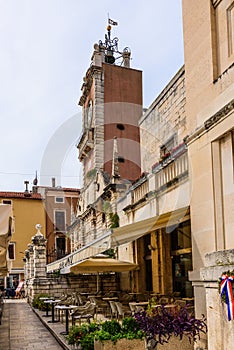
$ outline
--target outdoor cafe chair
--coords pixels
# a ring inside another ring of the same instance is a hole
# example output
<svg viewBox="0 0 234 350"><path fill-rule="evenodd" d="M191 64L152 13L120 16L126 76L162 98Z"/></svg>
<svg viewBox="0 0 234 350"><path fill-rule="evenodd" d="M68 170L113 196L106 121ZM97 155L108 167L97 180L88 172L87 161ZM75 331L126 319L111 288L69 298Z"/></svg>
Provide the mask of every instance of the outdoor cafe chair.
<svg viewBox="0 0 234 350"><path fill-rule="evenodd" d="M128 316L132 316L132 313L129 307L130 306L126 306L124 305L120 302L115 302L117 308L118 314L118 319L119 321L119 317L124 318L126 314L127 317Z"/></svg>
<svg viewBox="0 0 234 350"><path fill-rule="evenodd" d="M101 313L105 315L106 316L109 310L109 307L108 303L102 300L95 298L97 297L90 296L89 298L91 302L95 304L96 306L96 311L97 313Z"/></svg>
<svg viewBox="0 0 234 350"><path fill-rule="evenodd" d="M111 319L114 317L118 318L118 312L117 307L115 303L115 301L109 301L111 312Z"/></svg>
<svg viewBox="0 0 234 350"><path fill-rule="evenodd" d="M74 310L71 315L72 319L72 326L74 326L76 322L77 319L81 325L81 321L84 320L89 323L90 323L90 319L94 319L96 312L96 305L93 303L88 303L90 304L86 307L79 307Z"/></svg>

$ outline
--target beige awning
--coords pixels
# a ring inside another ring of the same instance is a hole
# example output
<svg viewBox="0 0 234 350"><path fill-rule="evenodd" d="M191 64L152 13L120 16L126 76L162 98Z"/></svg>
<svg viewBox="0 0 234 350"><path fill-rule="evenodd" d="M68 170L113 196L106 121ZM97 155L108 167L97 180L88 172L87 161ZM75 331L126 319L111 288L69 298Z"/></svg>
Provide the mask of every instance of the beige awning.
<svg viewBox="0 0 234 350"><path fill-rule="evenodd" d="M157 229L164 227L166 228L166 232L169 233L181 222L187 220L189 217L189 208L183 208L175 211L157 216L144 220L130 224L114 229L111 235L111 247L115 247L136 240L145 235Z"/></svg>
<svg viewBox="0 0 234 350"><path fill-rule="evenodd" d="M79 262L90 257L93 257L107 250L107 249L117 247L121 245L134 241L147 234L159 228L166 227L166 232L171 232L175 226L176 226L181 222L187 220L189 217L189 208L182 208L175 211L157 216L117 228L107 230L105 234L78 250L63 258L47 265L47 272L52 272L64 268L68 266L74 266Z"/></svg>
<svg viewBox="0 0 234 350"><path fill-rule="evenodd" d="M125 272L134 270L138 269L138 265L127 261L122 261L115 259L114 259L107 257L96 257L92 258L89 258L79 262L75 265L66 267L59 272L63 274L64 274L72 272L77 274L82 273L87 273L108 272Z"/></svg>

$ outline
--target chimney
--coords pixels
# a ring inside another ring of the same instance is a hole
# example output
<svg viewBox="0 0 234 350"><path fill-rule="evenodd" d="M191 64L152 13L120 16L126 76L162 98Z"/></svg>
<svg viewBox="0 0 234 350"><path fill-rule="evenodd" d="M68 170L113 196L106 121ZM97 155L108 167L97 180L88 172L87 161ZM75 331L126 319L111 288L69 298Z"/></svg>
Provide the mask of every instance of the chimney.
<svg viewBox="0 0 234 350"><path fill-rule="evenodd" d="M52 187L55 187L55 177L52 177L51 182L52 180Z"/></svg>
<svg viewBox="0 0 234 350"><path fill-rule="evenodd" d="M25 186L26 186L25 191L26 193L30 192L28 190L28 187L29 181L24 181Z"/></svg>

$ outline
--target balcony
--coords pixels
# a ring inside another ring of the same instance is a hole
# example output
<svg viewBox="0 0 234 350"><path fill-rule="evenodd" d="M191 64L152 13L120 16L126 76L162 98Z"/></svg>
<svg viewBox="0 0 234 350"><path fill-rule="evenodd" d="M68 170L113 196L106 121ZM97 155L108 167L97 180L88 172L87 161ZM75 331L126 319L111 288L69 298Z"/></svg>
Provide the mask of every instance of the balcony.
<svg viewBox="0 0 234 350"><path fill-rule="evenodd" d="M152 169L155 174L155 192L163 191L171 187L180 181L184 178L188 176L188 162L187 149L184 143L172 151L167 158L158 163L154 165L153 169Z"/></svg>
<svg viewBox="0 0 234 350"><path fill-rule="evenodd" d="M130 191L131 195L131 204L127 206L123 209L125 212L133 209L139 206L145 205L148 199L156 196L160 192L165 191L171 188L184 179L188 178L188 164L187 149L185 144L181 144L172 150L166 157L162 159L158 162L152 167L152 174L148 176L145 176L132 186ZM154 184L152 184L152 175L155 179Z"/></svg>
<svg viewBox="0 0 234 350"><path fill-rule="evenodd" d="M78 141L77 147L79 150L79 159L81 162L84 158L89 152L93 147L94 143L94 128L90 128L90 129L84 129Z"/></svg>

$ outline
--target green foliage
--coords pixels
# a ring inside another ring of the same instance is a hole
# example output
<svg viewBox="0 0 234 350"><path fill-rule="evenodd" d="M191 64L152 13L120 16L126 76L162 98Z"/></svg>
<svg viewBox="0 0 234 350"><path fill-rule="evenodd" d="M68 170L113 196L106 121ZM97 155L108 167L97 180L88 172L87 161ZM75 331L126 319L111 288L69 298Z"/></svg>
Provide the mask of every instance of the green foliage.
<svg viewBox="0 0 234 350"><path fill-rule="evenodd" d="M122 324L122 332L128 340L129 339L142 339L143 337L143 332L141 331L139 326L134 317L127 317L123 319Z"/></svg>
<svg viewBox="0 0 234 350"><path fill-rule="evenodd" d="M108 213L112 212L111 211L111 205L109 201L104 201L103 206L102 204L102 209L105 214Z"/></svg>
<svg viewBox="0 0 234 350"><path fill-rule="evenodd" d="M102 253L112 258L116 257L115 256L115 250L112 248L111 248L107 250Z"/></svg>
<svg viewBox="0 0 234 350"><path fill-rule="evenodd" d="M32 303L32 306L37 309L44 311L46 310L46 305L43 300L40 300L40 298L45 297L49 297L49 295L47 294L37 294L39 295L35 295ZM49 310L51 307L49 304L48 306Z"/></svg>
<svg viewBox="0 0 234 350"><path fill-rule="evenodd" d="M94 168L95 169L92 169L86 173L87 180L88 179L94 178L97 172L98 171Z"/></svg>
<svg viewBox="0 0 234 350"><path fill-rule="evenodd" d="M121 326L117 320L113 320L109 321L106 321L102 323L101 328L104 332L107 332L111 334L111 335L115 335L116 333L120 333L121 331Z"/></svg>
<svg viewBox="0 0 234 350"><path fill-rule="evenodd" d="M133 317L123 318L122 325L116 320L107 321L99 323L93 322L89 324L83 324L80 326L76 326L72 327L67 337L68 344L80 344L82 350L94 350L94 339L101 341L111 340L112 342L116 343L117 340L125 338L128 339L143 339L143 334L140 330L137 323Z"/></svg>
<svg viewBox="0 0 234 350"><path fill-rule="evenodd" d="M119 217L117 213L110 213L109 215L111 223L110 226L110 228L115 228L119 227Z"/></svg>
<svg viewBox="0 0 234 350"><path fill-rule="evenodd" d="M73 344L78 343L76 344L81 344L82 348L82 350L93 350L94 348L94 339L95 333L99 328L100 327L98 323L94 322L93 322L89 324L83 324L80 326L74 326L71 328L67 337L68 344Z"/></svg>

